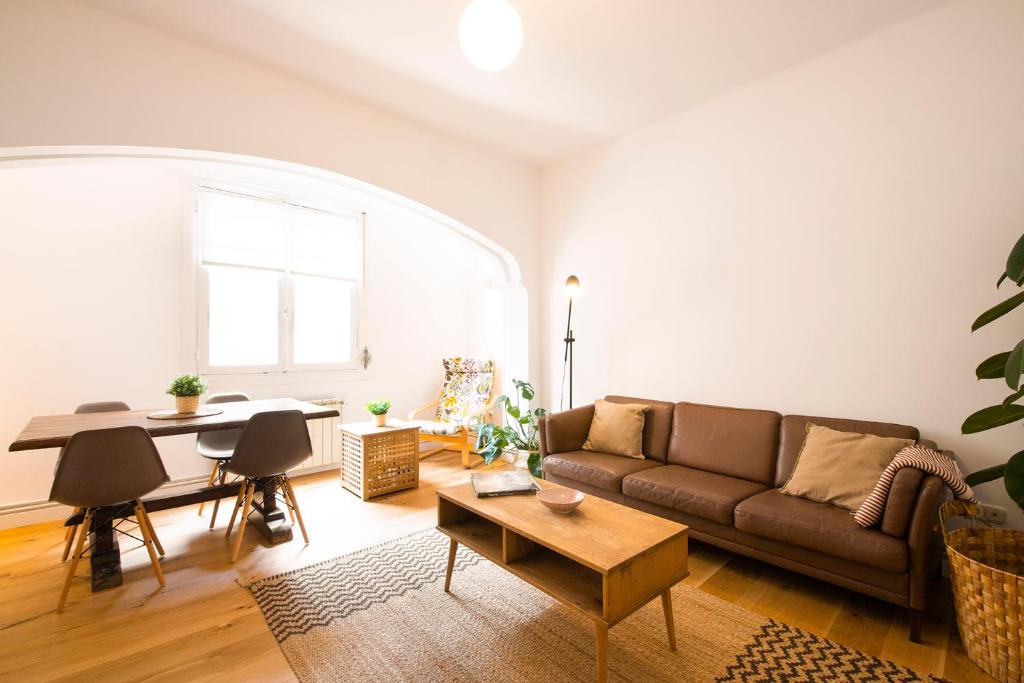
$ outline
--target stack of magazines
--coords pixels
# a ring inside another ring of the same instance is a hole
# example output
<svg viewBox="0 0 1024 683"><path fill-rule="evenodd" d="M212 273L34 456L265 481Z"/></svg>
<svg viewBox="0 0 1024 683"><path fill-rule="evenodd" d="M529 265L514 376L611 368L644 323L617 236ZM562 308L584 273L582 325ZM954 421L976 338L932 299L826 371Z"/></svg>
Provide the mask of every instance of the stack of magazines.
<svg viewBox="0 0 1024 683"><path fill-rule="evenodd" d="M522 471L514 472L482 473L471 473L470 479L478 498L533 493L539 489L528 472Z"/></svg>

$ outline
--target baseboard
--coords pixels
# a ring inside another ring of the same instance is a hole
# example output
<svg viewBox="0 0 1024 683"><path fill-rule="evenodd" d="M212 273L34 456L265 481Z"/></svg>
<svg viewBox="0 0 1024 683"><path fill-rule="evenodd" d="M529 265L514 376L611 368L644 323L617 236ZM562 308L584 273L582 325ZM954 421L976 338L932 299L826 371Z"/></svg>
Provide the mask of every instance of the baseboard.
<svg viewBox="0 0 1024 683"><path fill-rule="evenodd" d="M45 500L21 503L0 507L0 529L9 529L34 524L65 519L71 514L72 508ZM193 487L207 482L208 477L203 475L174 481L167 483L158 490L163 492L185 487Z"/></svg>
<svg viewBox="0 0 1024 683"><path fill-rule="evenodd" d="M0 507L0 530L65 519L70 516L72 508L45 500L39 500L14 504ZM176 489L206 484L208 480L207 474L171 481L160 488L158 492L170 492ZM292 478L338 469L338 463L327 463L327 464L296 470L291 473Z"/></svg>

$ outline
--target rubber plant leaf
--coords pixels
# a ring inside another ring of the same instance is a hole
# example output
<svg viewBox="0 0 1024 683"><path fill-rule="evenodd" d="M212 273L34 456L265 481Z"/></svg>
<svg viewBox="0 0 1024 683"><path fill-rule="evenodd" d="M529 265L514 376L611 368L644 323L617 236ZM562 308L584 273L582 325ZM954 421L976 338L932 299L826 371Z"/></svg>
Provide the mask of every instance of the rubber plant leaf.
<svg viewBox="0 0 1024 683"><path fill-rule="evenodd" d="M1018 240L1012 249L1008 257L1005 272L1010 279L1017 281L1024 279L1024 234Z"/></svg>
<svg viewBox="0 0 1024 683"><path fill-rule="evenodd" d="M1010 352L1001 352L990 357L981 362L976 370L977 379L996 379L1004 377L1007 360L1010 356Z"/></svg>
<svg viewBox="0 0 1024 683"><path fill-rule="evenodd" d="M1009 395L1003 400L1002 405L1005 407L1015 402L1024 396L1024 387Z"/></svg>
<svg viewBox="0 0 1024 683"><path fill-rule="evenodd" d="M999 479L1004 476L1005 464L998 464L972 473L963 479L968 485L973 487L985 483Z"/></svg>
<svg viewBox="0 0 1024 683"><path fill-rule="evenodd" d="M1018 421L1024 418L1024 406L1012 404L1007 406L999 405L987 407L972 414L962 424L962 434L973 434Z"/></svg>
<svg viewBox="0 0 1024 683"><path fill-rule="evenodd" d="M1020 380L1022 372L1024 372L1024 340L1021 340L1010 353L1006 363L1004 375L1005 380L1010 389L1017 390L1020 386Z"/></svg>
<svg viewBox="0 0 1024 683"><path fill-rule="evenodd" d="M1006 463L1004 474L1004 483L1006 490L1009 495L1020 508L1024 511L1024 452L1018 452Z"/></svg>
<svg viewBox="0 0 1024 683"><path fill-rule="evenodd" d="M972 331L975 331L1013 310L1024 302L1024 292L1021 292L989 309L980 315L972 325Z"/></svg>

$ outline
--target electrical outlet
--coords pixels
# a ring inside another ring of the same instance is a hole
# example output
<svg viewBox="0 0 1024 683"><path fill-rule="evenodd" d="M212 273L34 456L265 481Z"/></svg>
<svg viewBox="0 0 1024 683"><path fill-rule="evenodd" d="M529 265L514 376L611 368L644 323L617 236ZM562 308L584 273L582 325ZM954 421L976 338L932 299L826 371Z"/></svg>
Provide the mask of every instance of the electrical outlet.
<svg viewBox="0 0 1024 683"><path fill-rule="evenodd" d="M980 517L990 524L1001 525L1006 523L1006 509L1001 507L992 505L983 504L979 506Z"/></svg>

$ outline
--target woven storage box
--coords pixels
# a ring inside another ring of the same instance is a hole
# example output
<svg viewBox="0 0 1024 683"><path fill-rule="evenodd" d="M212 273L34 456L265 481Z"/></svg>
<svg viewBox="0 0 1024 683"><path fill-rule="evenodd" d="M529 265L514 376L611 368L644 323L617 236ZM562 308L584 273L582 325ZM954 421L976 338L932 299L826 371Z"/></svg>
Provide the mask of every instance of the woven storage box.
<svg viewBox="0 0 1024 683"><path fill-rule="evenodd" d="M940 513L950 570L958 628L968 657L984 671L1000 681L1023 682L1022 663L1024 656L1024 536L1024 532L977 526L977 506L954 499L943 504ZM970 526L950 530L948 520L965 516L970 522Z"/></svg>
<svg viewBox="0 0 1024 683"><path fill-rule="evenodd" d="M405 425L377 427L371 422L339 425L342 439L341 481L343 488L367 500L373 497L418 486L418 427Z"/></svg>

